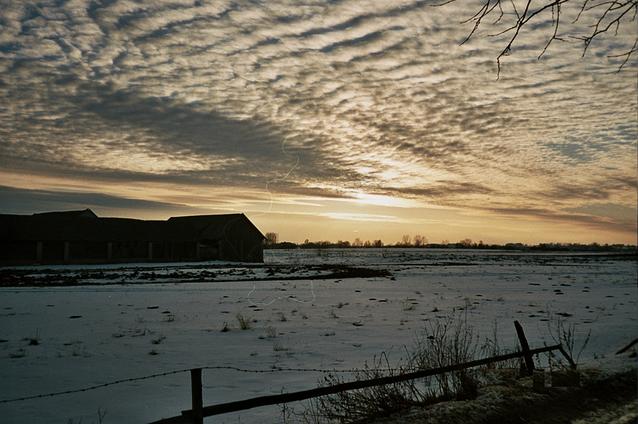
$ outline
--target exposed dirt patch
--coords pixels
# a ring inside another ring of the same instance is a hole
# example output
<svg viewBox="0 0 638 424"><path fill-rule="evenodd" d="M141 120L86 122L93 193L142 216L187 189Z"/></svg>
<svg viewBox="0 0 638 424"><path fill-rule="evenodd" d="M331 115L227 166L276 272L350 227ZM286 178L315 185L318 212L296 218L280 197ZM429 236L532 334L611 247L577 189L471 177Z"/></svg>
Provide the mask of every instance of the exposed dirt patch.
<svg viewBox="0 0 638 424"><path fill-rule="evenodd" d="M37 287L128 284L185 283L204 282L257 281L364 278L389 277L393 276L388 270L340 265L294 265L260 266L251 265L235 267L221 266L196 267L190 266L186 269L182 269L178 266L168 268L159 266L155 268L138 268L134 267L104 270L58 269L32 270L10 269L0 270L0 287Z"/></svg>

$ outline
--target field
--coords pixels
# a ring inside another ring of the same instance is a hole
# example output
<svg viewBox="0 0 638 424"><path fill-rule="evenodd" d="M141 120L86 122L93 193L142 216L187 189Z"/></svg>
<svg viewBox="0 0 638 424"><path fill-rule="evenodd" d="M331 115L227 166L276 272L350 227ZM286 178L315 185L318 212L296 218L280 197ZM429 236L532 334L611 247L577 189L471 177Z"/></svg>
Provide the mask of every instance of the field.
<svg viewBox="0 0 638 424"><path fill-rule="evenodd" d="M402 357L426 322L460 313L486 338L496 331L503 347L516 347L513 320L522 322L532 348L554 343L549 330L558 317L576 325L578 342L582 342L591 330L591 338L580 359L586 361L603 360L638 335L635 257L598 254L564 254L414 249L344 249L336 250L266 250L266 263L247 265L215 263L45 267L0 269L0 400L64 391L140 376L204 366L267 370L274 367L332 369L359 368L384 351L392 361ZM188 373L179 373L76 393L0 404L3 423L61 422L97 423L104 412L102 423L147 422L177 414L190 406L190 385ZM204 405L315 387L322 375L311 371L256 373L225 369L204 370ZM280 408L269 407L214 418L213 423L281 422Z"/></svg>

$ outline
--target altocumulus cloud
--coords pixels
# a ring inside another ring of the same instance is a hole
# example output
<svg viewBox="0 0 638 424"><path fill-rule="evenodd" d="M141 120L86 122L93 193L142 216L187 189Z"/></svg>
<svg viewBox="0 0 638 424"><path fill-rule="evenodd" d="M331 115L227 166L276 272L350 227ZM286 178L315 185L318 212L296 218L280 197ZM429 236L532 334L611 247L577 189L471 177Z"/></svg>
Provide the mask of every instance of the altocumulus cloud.
<svg viewBox="0 0 638 424"><path fill-rule="evenodd" d="M354 192L398 196L510 215L516 214L567 220L572 213L576 221L614 224L616 217L584 218L584 211L602 213L598 203L636 212L636 112L635 60L619 73L606 57L610 47L634 42L621 35L596 45L584 60L579 47L568 43L553 44L544 60L537 60L549 23L542 23L522 38L513 55L504 59L501 78L497 80L495 61L504 39L479 37L460 47L469 27L458 24L473 8L466 1L435 8L432 1L292 1L185 1L156 2L71 0L67 1L0 2L0 158L5 173L37 173L68 178L81 176L96 181L151 181L257 189L267 188L281 194L348 198Z"/></svg>

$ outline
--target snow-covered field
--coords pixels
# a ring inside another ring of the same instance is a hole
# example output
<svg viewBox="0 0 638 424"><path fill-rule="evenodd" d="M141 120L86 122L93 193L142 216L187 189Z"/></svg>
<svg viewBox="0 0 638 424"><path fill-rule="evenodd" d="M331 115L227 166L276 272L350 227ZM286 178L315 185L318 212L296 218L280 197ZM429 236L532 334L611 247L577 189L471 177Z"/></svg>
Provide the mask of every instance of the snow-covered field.
<svg viewBox="0 0 638 424"><path fill-rule="evenodd" d="M266 251L266 265L200 264L162 264L65 267L25 267L15 271L19 278L35 278L41 283L51 276L61 282L71 275L72 285L0 288L0 400L75 389L121 379L202 366L227 366L259 370L275 367L337 369L361 367L383 351L398 361L426 321L464 309L470 322L486 336L490 336L496 322L501 346L515 346L514 320L522 321L532 348L553 342L548 332L549 312L576 324L581 338L591 329L591 340L583 355L584 359L610 355L638 335L636 259L588 254L531 254L512 252L411 249L358 249L354 250L324 250ZM102 423L148 422L177 414L190 407L190 384L188 372L139 381L119 384L85 392L0 404L0 421L8 423L98 423L98 412L107 411ZM253 373L208 369L203 373L204 405L315 387L322 374L312 372ZM279 408L267 407L211 418L214 423L280 422ZM326 265L340 264L390 271L391 277L326 279ZM250 320L250 329L239 329L238 313Z"/></svg>

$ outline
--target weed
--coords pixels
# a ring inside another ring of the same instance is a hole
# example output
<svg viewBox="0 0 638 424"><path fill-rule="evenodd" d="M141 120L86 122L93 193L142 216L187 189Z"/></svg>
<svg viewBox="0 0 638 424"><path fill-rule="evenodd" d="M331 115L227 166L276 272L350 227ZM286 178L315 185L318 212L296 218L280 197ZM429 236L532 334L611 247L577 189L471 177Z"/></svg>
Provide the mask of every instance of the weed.
<svg viewBox="0 0 638 424"><path fill-rule="evenodd" d="M444 399L468 399L477 396L478 383L476 375L467 369L415 380L411 380L325 396L313 400L303 416L306 422L318 423L326 420L346 423L365 422L374 417L386 416L413 406L424 405ZM469 361L475 358L478 348L478 334L467 324L467 312L464 317L454 316L430 322L416 338L414 348L409 352L406 348L407 361L401 361L393 367L385 354L374 358L370 367L366 362L363 369L354 374L354 380L362 380L402 374L417 369L431 369ZM346 381L339 374L328 374L321 383L328 386L342 383ZM498 344L494 343L489 346L493 349L498 349Z"/></svg>
<svg viewBox="0 0 638 424"><path fill-rule="evenodd" d="M97 413L97 417L98 419L97 424L102 424L106 415L106 410L104 410L100 408L99 407Z"/></svg>
<svg viewBox="0 0 638 424"><path fill-rule="evenodd" d="M221 332L226 332L230 331L229 327L227 322L224 322L222 327Z"/></svg>
<svg viewBox="0 0 638 424"><path fill-rule="evenodd" d="M355 391L348 391L313 399L308 410L303 415L306 422L318 423L323 421L348 423L357 422L368 422L372 417L387 416L415 405L420 405L425 398L425 393L418 387L416 381L411 381L371 387ZM400 368L391 369L387 355L383 354L379 357L375 357L372 362L372 366L365 364L363 369L354 375L356 381L400 374L404 370ZM322 385L328 386L343 383L342 377L336 374L329 374L321 381Z"/></svg>
<svg viewBox="0 0 638 424"><path fill-rule="evenodd" d="M237 313L236 318L239 324L240 329L243 330L247 330L251 328L251 321L249 317L246 317L240 313Z"/></svg>
<svg viewBox="0 0 638 424"><path fill-rule="evenodd" d="M141 328L137 328L135 329L130 330L130 336L133 337L142 337L148 335L146 334L151 334L154 332L146 328L140 329Z"/></svg>
<svg viewBox="0 0 638 424"><path fill-rule="evenodd" d="M277 337L277 332L276 328L272 327L267 327L266 330L266 338L272 339Z"/></svg>
<svg viewBox="0 0 638 424"><path fill-rule="evenodd" d="M32 346L36 346L39 345L41 340L39 335L39 331L37 328L34 336L32 337L28 337L23 339L24 341L28 341L28 345Z"/></svg>
<svg viewBox="0 0 638 424"><path fill-rule="evenodd" d="M104 422L104 418L106 415L106 410L101 409L103 408L98 408L97 413L97 421L91 421L91 424L103 424ZM83 423L82 418L77 419L77 421L71 418L67 419L67 424L81 424Z"/></svg>
<svg viewBox="0 0 638 424"><path fill-rule="evenodd" d="M495 319L493 323L491 337L486 337L483 343L480 347L481 357L492 357L510 353L512 352L501 347L499 343L498 330L498 321ZM518 369L520 366L520 358L514 358L508 360L487 364L485 368L492 369Z"/></svg>
<svg viewBox="0 0 638 424"><path fill-rule="evenodd" d="M548 319L547 324L550 335L556 344L561 344L574 363L574 368L578 363L580 358L590 339L591 333L590 329L585 336L578 336L577 325L574 323L568 324L565 319L548 313ZM560 357L557 361L558 365L564 366ZM577 346L577 339L580 338L580 340Z"/></svg>
<svg viewBox="0 0 638 424"><path fill-rule="evenodd" d="M273 343L273 351L278 352L282 352L290 350L281 343L282 342L276 341L277 342Z"/></svg>
<svg viewBox="0 0 638 424"><path fill-rule="evenodd" d="M17 351L10 353L9 354L9 358L15 359L22 358L26 356L26 351L23 349L18 349Z"/></svg>
<svg viewBox="0 0 638 424"><path fill-rule="evenodd" d="M156 345L162 343L166 338L167 337L162 335L157 338L152 340L151 339L151 343Z"/></svg>
<svg viewBox="0 0 638 424"><path fill-rule="evenodd" d="M87 358L91 356L91 354L87 351L86 346L83 346L75 345L71 353L72 357L82 357Z"/></svg>
<svg viewBox="0 0 638 424"><path fill-rule="evenodd" d="M312 399L301 415L304 423L356 423L367 422L374 418L390 415L413 406L425 406L442 400L457 399L462 400L476 397L479 383L516 377L518 361L516 358L510 361L499 362L497 366L489 365L485 367L448 372L421 379L370 387ZM392 368L386 354L372 360L372 367L365 363L364 368L353 374L355 381L402 374L411 371L445 367L471 361L478 357L497 356L508 352L498 344L498 325L494 323L492 334L482 344L478 333L468 323L469 308L465 306L463 314L456 312L450 316L429 321L417 336L413 347L405 350L407 360L401 361ZM575 328L563 326L558 328L557 335L573 352ZM337 373L330 373L320 381L322 386L331 386L352 380ZM496 373L485 369L508 367Z"/></svg>
<svg viewBox="0 0 638 424"><path fill-rule="evenodd" d="M422 333L418 335L415 341L415 351L412 357L412 361L417 368L422 369L438 368L470 361L476 357L479 339L473 328L467 324L467 313L462 317L455 315L426 323ZM455 372L435 375L439 393L435 393L445 398L458 397L466 397L476 390L473 380L467 369Z"/></svg>
<svg viewBox="0 0 638 424"><path fill-rule="evenodd" d="M415 305L408 299L405 299L402 303L402 310L405 311L412 311L415 309Z"/></svg>

